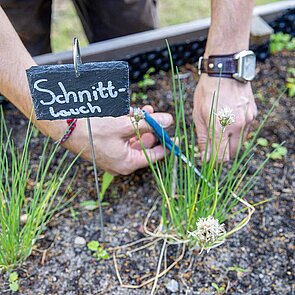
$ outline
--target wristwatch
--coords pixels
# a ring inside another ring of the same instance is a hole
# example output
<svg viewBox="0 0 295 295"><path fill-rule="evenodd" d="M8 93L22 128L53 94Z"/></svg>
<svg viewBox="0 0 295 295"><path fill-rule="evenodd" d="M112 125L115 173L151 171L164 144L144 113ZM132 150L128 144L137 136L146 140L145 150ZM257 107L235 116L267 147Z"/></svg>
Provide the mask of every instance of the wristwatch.
<svg viewBox="0 0 295 295"><path fill-rule="evenodd" d="M256 57L253 51L245 50L234 54L224 55L212 55L207 59L200 57L198 63L198 72L200 76L202 73L206 73L210 76L218 77L233 78L241 82L247 83L245 82L251 81L255 78L256 70Z"/></svg>

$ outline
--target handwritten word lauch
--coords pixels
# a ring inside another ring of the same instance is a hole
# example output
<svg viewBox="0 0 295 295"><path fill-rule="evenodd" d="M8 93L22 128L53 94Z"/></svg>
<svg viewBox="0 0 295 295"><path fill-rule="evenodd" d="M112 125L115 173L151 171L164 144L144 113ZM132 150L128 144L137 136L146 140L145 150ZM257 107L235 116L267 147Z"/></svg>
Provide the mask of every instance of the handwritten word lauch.
<svg viewBox="0 0 295 295"><path fill-rule="evenodd" d="M129 83L129 72L128 63L124 61L111 61L109 62L97 62L81 64L78 67L80 75L77 78L73 64L32 66L31 68L26 70L30 90L37 120L60 120L72 118L105 117L117 117L129 114L130 110Z"/></svg>
<svg viewBox="0 0 295 295"><path fill-rule="evenodd" d="M90 103L93 101L97 101L103 99L113 99L117 98L120 92L125 92L128 90L125 88L120 88L116 90L113 85L112 81L108 81L106 88L102 82L97 82L95 85L91 86L91 90L85 90L87 89L76 91L67 91L63 83L59 82L57 83L60 89L59 93L57 94L50 90L46 88L47 79L40 79L35 82L33 87L38 91L47 94L46 100L43 93L43 95L40 101L41 104L45 106L50 106L49 109L50 114L55 118L62 117L67 117L71 115L87 114L90 113L101 112L100 106L94 106ZM64 109L56 112L51 105L58 104L72 104L78 102L86 104L76 108L70 108L67 110Z"/></svg>

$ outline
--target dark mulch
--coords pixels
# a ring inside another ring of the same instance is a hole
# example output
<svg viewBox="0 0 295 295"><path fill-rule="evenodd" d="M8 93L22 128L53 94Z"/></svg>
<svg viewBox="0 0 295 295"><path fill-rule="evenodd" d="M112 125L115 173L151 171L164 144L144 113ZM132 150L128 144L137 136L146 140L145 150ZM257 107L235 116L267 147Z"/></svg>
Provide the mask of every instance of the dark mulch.
<svg viewBox="0 0 295 295"><path fill-rule="evenodd" d="M286 141L285 145L288 149L288 155L282 161L270 161L261 174L257 183L248 198L254 202L273 197L278 198L257 208L249 225L240 232L231 237L220 247L200 256L195 255L191 270L186 270L190 262L188 256L167 275L159 280L158 294L170 294L165 285L173 278L179 283L179 294L212 294L216 292L211 285L214 282L226 288L227 294L293 294L292 283L294 279L292 269L294 265L293 254L294 223L291 218L293 206L294 175L294 121L295 108L294 99L284 95L280 103L263 129L261 136L268 139L270 143ZM43 254L39 251L34 252L20 271L20 294L149 294L151 285L139 290L129 290L120 287L116 277L112 260L97 262L85 247L80 248L73 243L77 236L84 237L88 241L100 238L98 211L90 212L78 207L78 220L74 220L67 211L56 219L46 228L45 236L37 244L39 250L45 250L49 247L44 260L41 264ZM158 196L150 169L144 169L126 177L117 177L105 199L112 205L104 208L107 237L106 244L114 246L137 240L142 237L142 223L153 202ZM258 121L267 112L284 87L287 67L295 67L295 53L285 53L270 58L263 64L258 65L259 72L257 80L253 84L259 112ZM124 272L123 279L134 283L138 282L138 278L155 270L161 244L135 255L132 261L120 261L121 268ZM148 91L149 100L140 103L151 103L157 111L173 111L170 74L162 73L155 77L157 82L154 88ZM90 164L80 159L77 164L78 174L75 189L83 188L76 200L76 206L83 200L95 199L94 180ZM18 146L22 145L23 136L27 122L19 112L10 105L6 105L5 113L9 127L13 128L13 134ZM196 84L195 70L189 65L181 69L181 73L188 73L188 77L183 79L186 86L186 108L188 121L191 120L193 90ZM252 174L270 148L266 147L259 150L250 170ZM37 163L37 155L44 138L40 136L32 141L33 162ZM9 293L4 274L0 279L0 294ZM243 272L230 270L234 266L238 266ZM176 249L171 249L169 255L175 255ZM60 155L65 151L61 148Z"/></svg>

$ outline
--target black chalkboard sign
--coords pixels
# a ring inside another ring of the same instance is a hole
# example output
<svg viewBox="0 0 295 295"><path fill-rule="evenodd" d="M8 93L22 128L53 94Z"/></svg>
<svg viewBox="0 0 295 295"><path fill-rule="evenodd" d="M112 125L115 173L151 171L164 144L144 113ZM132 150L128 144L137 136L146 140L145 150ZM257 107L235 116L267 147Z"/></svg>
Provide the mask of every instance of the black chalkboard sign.
<svg viewBox="0 0 295 295"><path fill-rule="evenodd" d="M73 64L65 65L56 65L34 66L27 70L27 74L29 85L33 100L36 116L38 120L55 120L72 118L101 117L109 116L116 117L128 114L130 109L129 86L129 77L128 62L115 61L113 62L97 62L78 65L79 77L76 76Z"/></svg>

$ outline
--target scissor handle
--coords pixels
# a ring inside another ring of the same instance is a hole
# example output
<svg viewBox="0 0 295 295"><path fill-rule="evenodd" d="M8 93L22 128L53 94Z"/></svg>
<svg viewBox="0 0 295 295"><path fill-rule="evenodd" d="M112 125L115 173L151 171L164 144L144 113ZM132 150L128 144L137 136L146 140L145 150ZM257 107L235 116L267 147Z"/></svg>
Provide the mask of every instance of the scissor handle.
<svg viewBox="0 0 295 295"><path fill-rule="evenodd" d="M174 154L177 156L181 155L180 154L180 150L178 146L174 143L162 126L161 126L154 120L150 114L145 111L143 111L144 113L144 117L146 121L153 129L158 138L162 144L163 145L164 144L163 141L165 142L165 147L171 151L173 150L173 146L174 148Z"/></svg>

